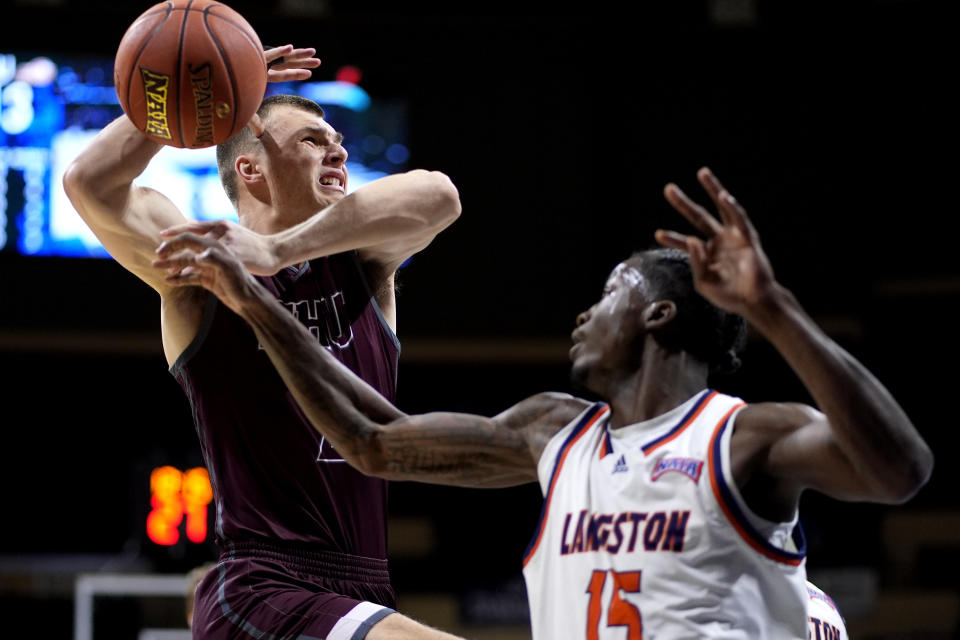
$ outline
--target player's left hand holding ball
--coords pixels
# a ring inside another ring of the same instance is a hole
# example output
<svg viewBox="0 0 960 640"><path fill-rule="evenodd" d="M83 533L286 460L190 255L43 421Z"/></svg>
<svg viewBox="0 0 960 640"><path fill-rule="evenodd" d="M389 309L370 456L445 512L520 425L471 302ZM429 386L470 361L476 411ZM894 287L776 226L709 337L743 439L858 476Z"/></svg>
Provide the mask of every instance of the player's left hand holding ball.
<svg viewBox="0 0 960 640"><path fill-rule="evenodd" d="M321 60L315 56L316 48L296 48L291 44L279 47L270 47L264 50L264 55L267 65L267 81L276 83L308 80L312 74L311 70L320 66ZM263 133L264 128L259 116L254 112L249 125L258 139Z"/></svg>

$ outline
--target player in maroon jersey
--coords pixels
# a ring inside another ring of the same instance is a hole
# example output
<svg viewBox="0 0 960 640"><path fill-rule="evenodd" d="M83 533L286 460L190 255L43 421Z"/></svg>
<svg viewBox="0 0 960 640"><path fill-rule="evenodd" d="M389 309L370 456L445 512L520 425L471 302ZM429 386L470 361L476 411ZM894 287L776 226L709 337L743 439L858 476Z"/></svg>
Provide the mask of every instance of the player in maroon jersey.
<svg viewBox="0 0 960 640"><path fill-rule="evenodd" d="M377 180L347 196L347 153L319 105L295 96L268 97L245 130L216 151L224 188L238 211L239 222L190 223L162 193L132 183L162 147L144 137L124 115L108 125L65 171L64 187L74 206L114 258L161 294L162 344L171 370L188 397L214 491L220 560L198 585L193 628L194 638L309 637L336 639L453 638L394 612L395 600L386 565L386 483L354 471L305 419L249 327L205 289L171 287L164 270L152 266L162 230L208 235L226 244L327 350L389 400L394 396L399 345L395 333L394 274L403 261L424 247L461 213L458 192L442 173L416 170ZM268 50L269 72L270 81L304 80L319 63L312 50L287 46Z"/></svg>

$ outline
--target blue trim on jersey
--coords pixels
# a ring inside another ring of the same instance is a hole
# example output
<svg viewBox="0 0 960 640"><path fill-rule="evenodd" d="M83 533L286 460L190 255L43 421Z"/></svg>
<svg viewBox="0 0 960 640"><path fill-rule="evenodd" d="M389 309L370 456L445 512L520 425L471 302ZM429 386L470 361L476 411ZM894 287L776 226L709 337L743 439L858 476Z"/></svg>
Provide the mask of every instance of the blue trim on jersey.
<svg viewBox="0 0 960 640"><path fill-rule="evenodd" d="M548 492L543 501L539 518L532 537L525 550L523 557L526 561L539 539L545 523L545 518L555 485L556 477L559 471L559 465L564 454L573 442L584 430L599 412L606 410L607 405L598 401L587 409L585 413L559 450L556 456L548 485Z"/></svg>
<svg viewBox="0 0 960 640"><path fill-rule="evenodd" d="M654 447L659 443L667 439L680 429L685 426L687 422L700 408L705 401L714 391L708 388L702 392L700 398L695 402L693 407L689 410L671 430L652 441L640 447L645 454L649 449Z"/></svg>
<svg viewBox="0 0 960 640"><path fill-rule="evenodd" d="M613 453L614 449L612 443L612 437L610 433L610 428L608 423L606 430L604 438L603 447L601 458Z"/></svg>
<svg viewBox="0 0 960 640"><path fill-rule="evenodd" d="M711 465L711 472L714 477L718 489L729 512L744 531L752 538L753 542L775 557L779 557L790 563L794 563L803 559L806 553L806 542L801 523L798 521L791 534L798 551L794 553L774 546L758 532L744 513L730 488L726 482L723 470L723 461L721 444L725 430L733 423L732 415L724 423L717 432L713 440L713 460L715 464Z"/></svg>

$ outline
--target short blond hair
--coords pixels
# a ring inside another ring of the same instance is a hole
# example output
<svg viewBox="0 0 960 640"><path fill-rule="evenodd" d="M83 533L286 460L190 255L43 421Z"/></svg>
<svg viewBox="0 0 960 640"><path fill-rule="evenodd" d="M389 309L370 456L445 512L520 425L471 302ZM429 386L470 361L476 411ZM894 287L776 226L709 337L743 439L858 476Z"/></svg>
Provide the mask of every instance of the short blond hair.
<svg viewBox="0 0 960 640"><path fill-rule="evenodd" d="M259 143L249 126L245 126L240 132L233 137L217 145L216 154L218 170L223 188L229 200L236 207L238 200L238 190L234 166L234 162L240 154L249 150ZM256 112L264 121L269 112L275 107L281 105L287 105L295 107L317 114L322 118L326 116L322 107L312 100L292 94L278 94L264 99Z"/></svg>

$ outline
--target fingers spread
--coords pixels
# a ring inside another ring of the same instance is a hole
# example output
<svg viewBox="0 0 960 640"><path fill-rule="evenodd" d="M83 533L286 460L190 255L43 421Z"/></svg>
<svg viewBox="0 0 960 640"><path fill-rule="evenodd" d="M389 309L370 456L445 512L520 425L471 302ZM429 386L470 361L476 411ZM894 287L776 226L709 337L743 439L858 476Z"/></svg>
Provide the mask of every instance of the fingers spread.
<svg viewBox="0 0 960 640"><path fill-rule="evenodd" d="M194 251L187 250L180 251L173 255L158 258L152 262L152 267L159 269L165 269L172 273L178 273L193 266L202 259L201 255Z"/></svg>
<svg viewBox="0 0 960 640"><path fill-rule="evenodd" d="M271 69L268 73L268 82L284 82L309 79L312 75L311 71L304 69L279 70Z"/></svg>
<svg viewBox="0 0 960 640"><path fill-rule="evenodd" d="M661 245L665 247L683 250L687 250L687 240L688 236L672 231L660 229L656 231L654 235L657 242Z"/></svg>
<svg viewBox="0 0 960 640"><path fill-rule="evenodd" d="M710 238L722 230L720 223L702 207L691 200L676 185L671 183L665 187L664 194L669 203L695 227Z"/></svg>
<svg viewBox="0 0 960 640"><path fill-rule="evenodd" d="M315 57L316 52L316 48L296 48L283 55L285 65L291 65L296 64L297 66L313 68L319 66L322 61Z"/></svg>
<svg viewBox="0 0 960 640"><path fill-rule="evenodd" d="M722 221L726 225L736 226L736 221L735 216L731 215L729 204L733 199L732 197L708 167L703 167L698 172L697 176L699 181L717 208Z"/></svg>
<svg viewBox="0 0 960 640"><path fill-rule="evenodd" d="M264 52L264 58L269 63L283 57L294 50L293 44L284 45L284 46L267 48Z"/></svg>
<svg viewBox="0 0 960 640"><path fill-rule="evenodd" d="M212 246L215 241L204 235L200 235L190 232L185 232L161 243L156 249L156 253L162 257L166 258L171 257L174 253L188 249L195 251L202 251Z"/></svg>
<svg viewBox="0 0 960 640"><path fill-rule="evenodd" d="M268 82L280 82L306 80L310 78L312 74L310 70L320 66L321 62L316 56L316 48L294 48L292 44L281 47L269 48L264 53L268 68L267 78Z"/></svg>
<svg viewBox="0 0 960 640"><path fill-rule="evenodd" d="M707 252L702 242L699 238L691 237L687 238L686 248L690 258L691 269L695 277L702 275L706 269L707 257Z"/></svg>
<svg viewBox="0 0 960 640"><path fill-rule="evenodd" d="M746 237L753 237L755 232L745 210L734 197L719 181L709 168L703 167L698 173L698 178L716 205L724 224L738 228Z"/></svg>
<svg viewBox="0 0 960 640"><path fill-rule="evenodd" d="M225 231L224 221L218 220L210 221L192 221L170 227L161 231L159 235L162 237L171 237L186 233L194 233L202 235L215 230L220 230Z"/></svg>
<svg viewBox="0 0 960 640"><path fill-rule="evenodd" d="M722 204L720 208L729 221L728 223L739 229L744 236L751 239L755 239L757 234L745 210L732 195L725 191L720 194Z"/></svg>

